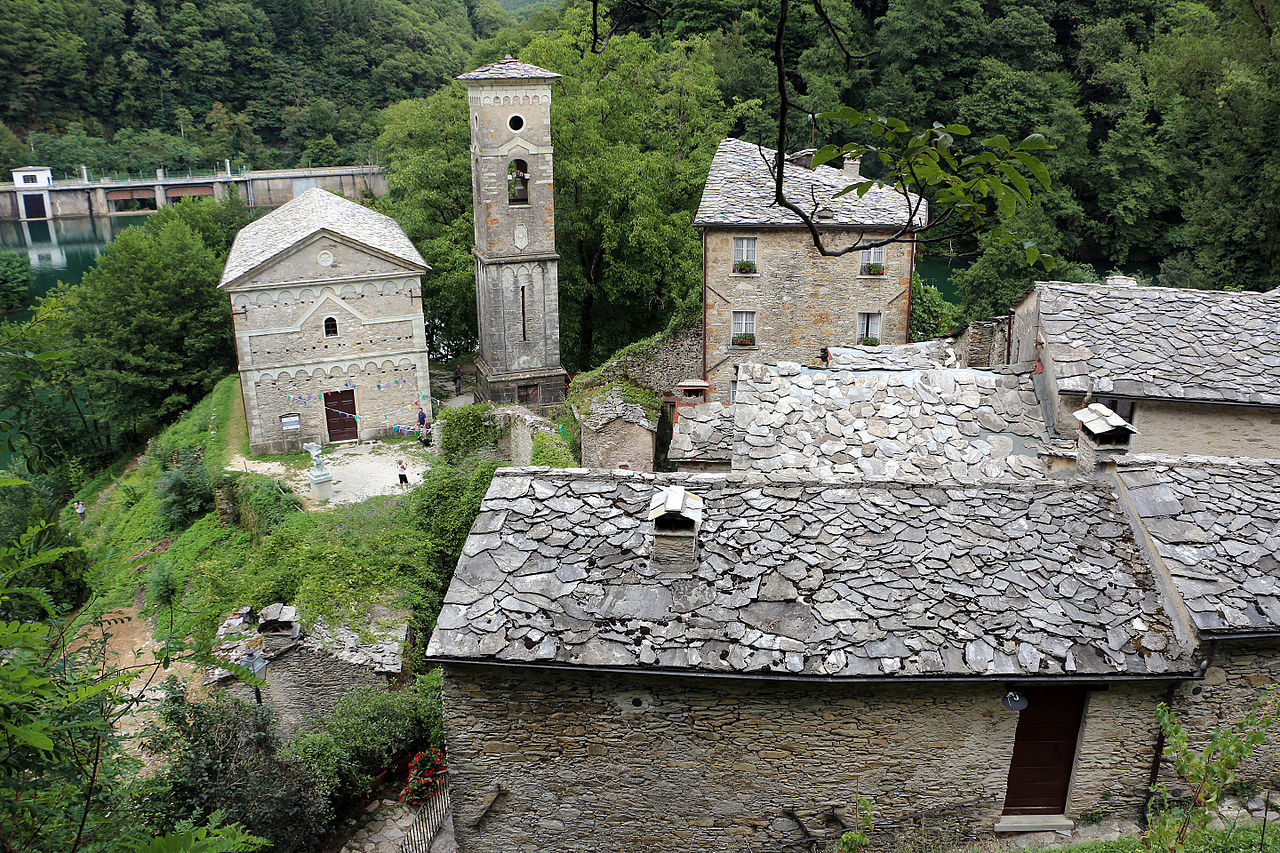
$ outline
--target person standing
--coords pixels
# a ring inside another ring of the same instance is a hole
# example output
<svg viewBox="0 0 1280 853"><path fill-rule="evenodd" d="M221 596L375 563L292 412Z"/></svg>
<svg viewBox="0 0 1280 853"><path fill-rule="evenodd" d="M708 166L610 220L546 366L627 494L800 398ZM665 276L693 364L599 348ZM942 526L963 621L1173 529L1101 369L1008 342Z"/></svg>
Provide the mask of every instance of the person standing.
<svg viewBox="0 0 1280 853"><path fill-rule="evenodd" d="M417 413L417 424L420 432L425 433L426 419L425 411L419 405Z"/></svg>
<svg viewBox="0 0 1280 853"><path fill-rule="evenodd" d="M403 491L407 489L409 484L407 468L403 460L397 460L399 489Z"/></svg>
<svg viewBox="0 0 1280 853"><path fill-rule="evenodd" d="M76 513L81 524L85 521L86 513L86 508L83 502L84 501L76 500L73 505L74 510Z"/></svg>
<svg viewBox="0 0 1280 853"><path fill-rule="evenodd" d="M460 396L462 389L462 373L460 365L455 365L453 373L455 396Z"/></svg>

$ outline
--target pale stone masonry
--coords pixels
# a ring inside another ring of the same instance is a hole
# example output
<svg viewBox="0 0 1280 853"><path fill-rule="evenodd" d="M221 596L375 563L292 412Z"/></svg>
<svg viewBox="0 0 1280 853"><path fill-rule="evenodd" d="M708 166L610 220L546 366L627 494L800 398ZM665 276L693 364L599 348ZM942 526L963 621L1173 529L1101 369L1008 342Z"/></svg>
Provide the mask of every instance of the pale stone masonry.
<svg viewBox="0 0 1280 853"><path fill-rule="evenodd" d="M477 307L480 343L477 364L477 395L483 400L500 404L516 403L540 409L564 398L565 378L559 352L558 261L555 244L551 117L551 81L562 76L509 57L459 76L467 86L471 132L471 152Z"/></svg>
<svg viewBox="0 0 1280 853"><path fill-rule="evenodd" d="M415 424L418 404L430 414L428 360L421 296L421 277L429 268L394 219L323 190L313 189L241 229L232 247L219 285L229 296L251 452L281 453L300 449L303 443L375 438Z"/></svg>
<svg viewBox="0 0 1280 853"><path fill-rule="evenodd" d="M585 467L609 469L622 468L635 471L653 471L657 424L650 419L642 406L624 401L615 385L608 393L592 402L588 411L577 413L580 421L581 460Z"/></svg>
<svg viewBox="0 0 1280 853"><path fill-rule="evenodd" d="M1257 458L1280 458L1280 293L1225 292L1138 286L1131 279L1113 278L1102 284L1040 282L1013 309L1010 361L1041 361L1041 398L1047 420L1063 435L1075 429L1070 413L1093 401L1105 400L1140 431L1131 444L1133 451L1181 454L1210 453Z"/></svg>
<svg viewBox="0 0 1280 853"><path fill-rule="evenodd" d="M770 169L776 152L735 139L722 141L713 160L694 224L702 230L704 249L705 378L712 383L711 399L730 403L738 363L790 361L813 365L825 347L875 338L878 343L897 344L907 342L914 249L910 242L893 243L870 254L858 250L838 258L821 257L799 217L773 203L774 183ZM813 169L793 162L785 170L787 196L802 207L810 207L829 246L845 246L889 236L908 223L920 228L927 220L927 208L918 198L878 186L860 198L855 192L836 198L840 189L859 179L853 162L841 169L823 165ZM903 239L910 240L914 229L908 229Z"/></svg>

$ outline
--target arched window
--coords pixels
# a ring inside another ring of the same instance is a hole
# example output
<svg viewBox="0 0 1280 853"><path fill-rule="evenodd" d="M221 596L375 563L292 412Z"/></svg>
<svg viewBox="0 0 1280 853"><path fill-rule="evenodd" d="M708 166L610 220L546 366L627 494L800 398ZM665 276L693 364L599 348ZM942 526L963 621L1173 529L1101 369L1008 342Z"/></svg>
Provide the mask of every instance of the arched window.
<svg viewBox="0 0 1280 853"><path fill-rule="evenodd" d="M508 167L508 199L510 205L529 205L529 183L528 164L519 158L511 161Z"/></svg>
<svg viewBox="0 0 1280 853"><path fill-rule="evenodd" d="M338 328L336 319L333 317L327 317L324 321L324 334L326 337L338 335Z"/></svg>

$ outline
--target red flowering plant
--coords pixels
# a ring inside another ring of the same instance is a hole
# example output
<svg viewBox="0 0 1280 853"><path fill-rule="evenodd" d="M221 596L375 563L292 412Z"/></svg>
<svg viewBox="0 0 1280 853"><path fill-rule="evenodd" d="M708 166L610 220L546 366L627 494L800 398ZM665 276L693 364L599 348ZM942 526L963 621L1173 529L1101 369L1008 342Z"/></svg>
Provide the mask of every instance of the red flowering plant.
<svg viewBox="0 0 1280 853"><path fill-rule="evenodd" d="M399 801L413 807L421 806L445 785L447 771L444 753L439 749L433 749L423 753L417 753L410 762L408 782L400 794Z"/></svg>

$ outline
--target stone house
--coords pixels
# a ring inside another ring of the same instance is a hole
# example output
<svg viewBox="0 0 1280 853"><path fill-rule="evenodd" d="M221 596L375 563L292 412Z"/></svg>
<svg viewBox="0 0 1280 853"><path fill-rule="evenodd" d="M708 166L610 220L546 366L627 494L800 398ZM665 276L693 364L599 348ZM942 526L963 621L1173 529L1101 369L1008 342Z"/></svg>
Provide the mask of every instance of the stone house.
<svg viewBox="0 0 1280 853"><path fill-rule="evenodd" d="M756 849L832 832L857 792L874 798L882 817L949 806L980 828L1010 831L1065 827L1083 811L1135 811L1143 801L1157 736L1153 710L1173 682L1200 676L1195 640L1141 546L1113 487L1096 479L1003 481L974 484L868 482L848 477L792 480L761 474L656 475L507 469L496 477L459 563L427 655L445 666L444 709L460 850L480 849L480 842L554 850L628 849L648 839L670 850ZM1031 701L1020 714L1001 707L1012 691ZM487 811L481 805L496 782L504 793Z"/></svg>
<svg viewBox="0 0 1280 853"><path fill-rule="evenodd" d="M822 258L799 217L774 204L773 150L734 139L722 140L713 159L694 223L702 231L704 251L704 378L712 384L710 399L730 402L738 363L790 361L813 364L824 347L868 341L895 344L907 342L911 278L915 265L914 245L908 242L854 252L839 258ZM927 223L927 207L920 198L877 186L860 199L855 192L836 198L838 191L859 178L857 162L851 160L841 168L823 165L811 170L804 155L787 167L784 186L789 198L811 211L825 238L833 245L857 244L892 235L908 223Z"/></svg>
<svg viewBox="0 0 1280 853"><path fill-rule="evenodd" d="M419 404L430 414L428 358L421 298L421 277L429 268L398 224L387 216L318 188L310 190L241 229L233 243L220 283L230 301L242 389L252 453L296 452L303 443L370 439L416 424Z"/></svg>
<svg viewBox="0 0 1280 853"><path fill-rule="evenodd" d="M1136 286L1133 280L1115 276L1103 284L1040 282L1013 309L1008 353L1013 362L1039 361L1037 381L1047 424L1066 436L1076 427L1069 413L1100 400L1139 430L1131 445L1133 451L1271 458L1280 458L1280 303L1278 293L1245 293Z"/></svg>
<svg viewBox="0 0 1280 853"><path fill-rule="evenodd" d="M580 416L581 459L583 467L608 469L623 468L635 471L653 471L657 425L640 405L623 400L618 387L614 386L607 394L592 402L589 409Z"/></svg>
<svg viewBox="0 0 1280 853"><path fill-rule="evenodd" d="M360 631L341 625L328 625L322 619L304 631L297 607L275 603L257 612L248 607L239 609L222 622L216 634L213 656L252 669L253 658L266 663L258 675L267 683L258 692L263 702L275 711L286 731L293 731L306 722L329 714L342 694L361 687L387 687L401 678L402 654L407 638L409 613L374 606L367 625ZM204 686L225 689L247 702L257 700L253 687L235 678L227 669L213 668L207 674Z"/></svg>

